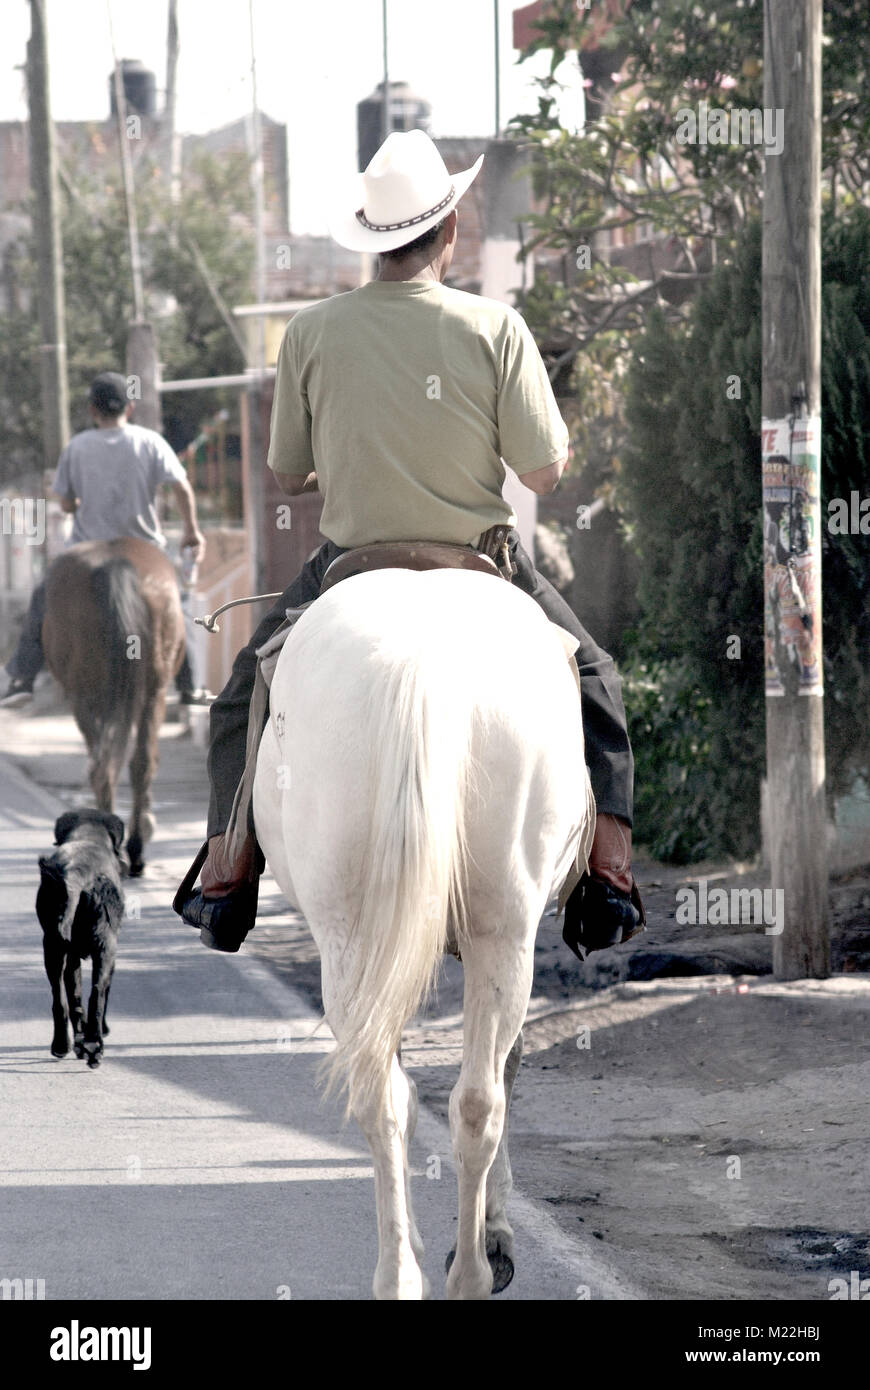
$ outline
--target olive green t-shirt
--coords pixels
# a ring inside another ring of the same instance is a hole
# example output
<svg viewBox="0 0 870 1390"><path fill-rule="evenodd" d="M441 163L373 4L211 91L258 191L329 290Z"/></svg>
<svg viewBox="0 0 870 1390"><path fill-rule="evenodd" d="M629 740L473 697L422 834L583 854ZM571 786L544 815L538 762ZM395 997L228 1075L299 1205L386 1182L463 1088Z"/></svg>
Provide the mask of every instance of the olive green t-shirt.
<svg viewBox="0 0 870 1390"><path fill-rule="evenodd" d="M315 469L324 502L320 526L324 535L343 547L400 539L423 539L468 544L494 524L517 522L502 494L506 462L520 475L548 466L568 453L568 437L540 354L524 319L511 307L430 281L376 281L300 310L287 326L278 357L268 462L274 473L301 475Z"/></svg>

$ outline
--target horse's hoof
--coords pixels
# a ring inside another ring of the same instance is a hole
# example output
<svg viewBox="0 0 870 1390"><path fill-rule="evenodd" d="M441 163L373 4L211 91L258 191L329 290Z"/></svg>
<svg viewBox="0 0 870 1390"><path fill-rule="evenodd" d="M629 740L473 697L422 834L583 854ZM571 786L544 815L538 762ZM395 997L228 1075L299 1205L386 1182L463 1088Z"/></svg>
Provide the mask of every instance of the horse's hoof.
<svg viewBox="0 0 870 1390"><path fill-rule="evenodd" d="M514 1276L514 1265L511 1257L498 1248L492 1252L488 1252L487 1257L493 1272L493 1281L492 1294L501 1293L511 1282ZM445 1273L449 1273L451 1267L454 1261L456 1252L455 1247L449 1251L445 1261Z"/></svg>
<svg viewBox="0 0 870 1390"><path fill-rule="evenodd" d="M68 1044L62 1048L53 1043L50 1050L53 1058L60 1059L64 1058L68 1055L69 1049Z"/></svg>
<svg viewBox="0 0 870 1390"><path fill-rule="evenodd" d="M488 1255L488 1259L493 1272L493 1284L492 1293L497 1294L503 1291L511 1282L514 1276L514 1265L511 1257L498 1250Z"/></svg>
<svg viewBox="0 0 870 1390"><path fill-rule="evenodd" d="M128 876L131 878L139 877L144 873L145 865L144 861L138 861L136 862L130 862L128 870Z"/></svg>
<svg viewBox="0 0 870 1390"><path fill-rule="evenodd" d="M87 1064L89 1069L97 1068L100 1064L100 1055L96 1053L88 1054Z"/></svg>
<svg viewBox="0 0 870 1390"><path fill-rule="evenodd" d="M84 1058L85 1054L84 1044L77 1040L74 1045L74 1053L76 1058L80 1060Z"/></svg>
<svg viewBox="0 0 870 1390"><path fill-rule="evenodd" d="M110 1030L109 1026L105 1021L102 1026L102 1032L104 1036L109 1034Z"/></svg>

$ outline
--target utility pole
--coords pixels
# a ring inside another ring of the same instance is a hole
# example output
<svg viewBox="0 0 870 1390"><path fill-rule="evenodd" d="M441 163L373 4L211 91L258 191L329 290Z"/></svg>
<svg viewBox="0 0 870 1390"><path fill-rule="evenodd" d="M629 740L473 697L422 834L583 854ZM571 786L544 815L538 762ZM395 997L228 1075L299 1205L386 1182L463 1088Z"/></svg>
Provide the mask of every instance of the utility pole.
<svg viewBox="0 0 870 1390"><path fill-rule="evenodd" d="M383 81L382 122L382 142L386 140L391 130L388 61L388 17L387 0L382 0L382 36L383 58Z"/></svg>
<svg viewBox="0 0 870 1390"><path fill-rule="evenodd" d="M179 42L177 0L169 0L168 10L165 107L163 116L167 186L169 190L170 203L176 208L180 201L181 189L181 143L176 128L176 103Z"/></svg>
<svg viewBox="0 0 870 1390"><path fill-rule="evenodd" d="M38 270L38 300L41 336L40 355L44 469L54 471L61 451L69 440L69 422L62 247L58 202L57 163L50 103L45 0L31 0L31 34L27 49L27 69L30 147L30 180L34 203L33 230L37 248Z"/></svg>
<svg viewBox="0 0 870 1390"><path fill-rule="evenodd" d="M266 558L265 525L266 406L263 372L266 365L266 316L261 312L256 319L255 357L252 384L248 394L247 411L250 466L248 476L248 488L251 522L249 539L255 592L262 592L265 587ZM250 122L248 127L256 246L256 292L258 306L266 303L266 270L264 236L264 178L261 117L258 102L254 13L254 0L249 0L249 26L252 105Z"/></svg>
<svg viewBox="0 0 870 1390"><path fill-rule="evenodd" d="M762 299L762 449L764 508L765 669L767 737L767 816L773 891L781 894L783 932L774 936L774 973L780 979L823 978L830 969L822 652L820 454L820 236L822 0L764 0L764 118L778 138L766 148L764 176Z"/></svg>
<svg viewBox="0 0 870 1390"><path fill-rule="evenodd" d="M133 321L129 324L126 348L126 370L128 378L128 394L135 405L137 423L159 432L162 422L157 351L153 326L146 320L143 277L130 142L139 135L141 120L140 116L128 117L121 65L117 57L112 23L111 0L106 1L114 69L113 75L120 158L127 220L134 307Z"/></svg>
<svg viewBox="0 0 870 1390"><path fill-rule="evenodd" d="M495 128L494 135L497 140L500 136L501 128L500 72L500 21L499 6L500 0L493 0L494 8L494 84L495 106Z"/></svg>

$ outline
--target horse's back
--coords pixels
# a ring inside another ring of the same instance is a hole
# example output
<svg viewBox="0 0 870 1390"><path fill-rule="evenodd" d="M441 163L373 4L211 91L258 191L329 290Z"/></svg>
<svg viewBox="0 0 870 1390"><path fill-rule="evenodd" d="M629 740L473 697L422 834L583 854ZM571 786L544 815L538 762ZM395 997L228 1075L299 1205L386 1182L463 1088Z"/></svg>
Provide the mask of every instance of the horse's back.
<svg viewBox="0 0 870 1390"><path fill-rule="evenodd" d="M148 647L146 666L156 668L160 682L170 678L182 660L184 645L184 621L173 564L161 548L142 538L128 537L113 540L81 542L70 547L53 561L46 577L46 614L42 636L49 667L64 685L72 677L72 666L94 664L90 672L91 679L111 680L123 651L124 660L142 659L142 647ZM139 652L127 645L127 638L139 637ZM91 650L78 661L83 648Z"/></svg>

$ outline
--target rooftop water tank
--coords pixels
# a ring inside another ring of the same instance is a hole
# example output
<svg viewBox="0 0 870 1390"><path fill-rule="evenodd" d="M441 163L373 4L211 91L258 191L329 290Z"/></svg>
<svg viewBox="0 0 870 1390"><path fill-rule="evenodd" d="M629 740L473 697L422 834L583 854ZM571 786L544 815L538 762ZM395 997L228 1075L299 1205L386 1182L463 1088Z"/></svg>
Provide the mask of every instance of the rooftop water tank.
<svg viewBox="0 0 870 1390"><path fill-rule="evenodd" d="M129 112L149 117L156 116L156 79L154 73L147 69L138 59L123 59L119 61L126 105ZM114 74L110 74L109 78L110 104L111 114L114 118L117 114L115 94Z"/></svg>
<svg viewBox="0 0 870 1390"><path fill-rule="evenodd" d="M414 129L421 129L429 133L431 112L431 104L413 92L408 83L397 81L389 83L389 131L408 131ZM359 167L361 171L365 169L383 141L383 81L369 96L358 103L357 110Z"/></svg>

